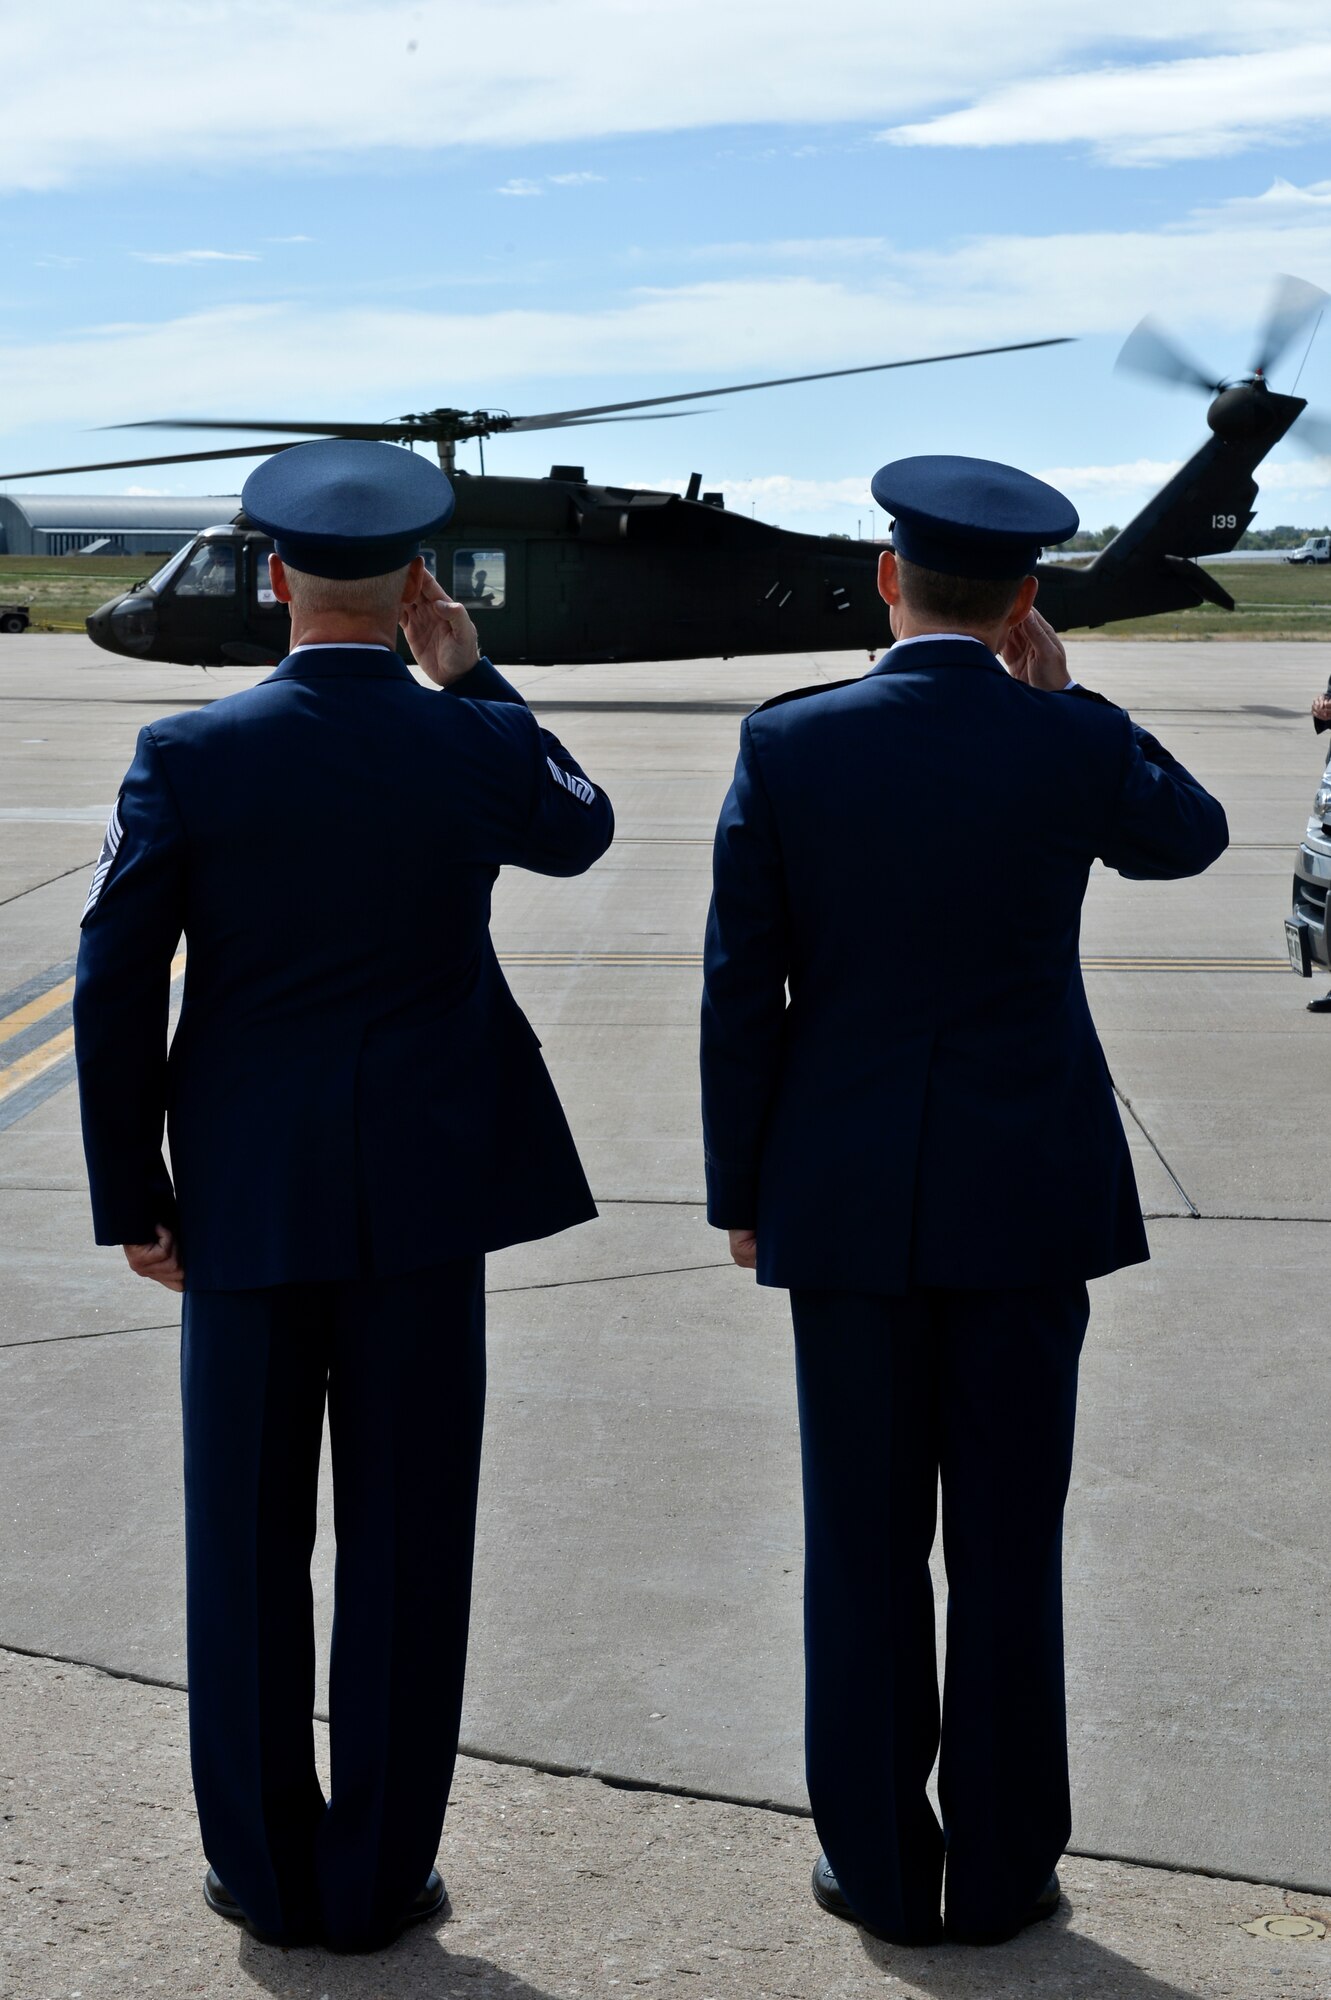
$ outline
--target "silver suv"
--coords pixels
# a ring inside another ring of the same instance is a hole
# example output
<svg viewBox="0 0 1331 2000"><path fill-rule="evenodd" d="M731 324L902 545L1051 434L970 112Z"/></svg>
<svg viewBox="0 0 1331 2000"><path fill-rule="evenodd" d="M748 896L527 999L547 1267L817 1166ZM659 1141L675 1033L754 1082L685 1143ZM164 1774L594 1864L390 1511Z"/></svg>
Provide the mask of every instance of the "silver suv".
<svg viewBox="0 0 1331 2000"><path fill-rule="evenodd" d="M1315 964L1331 970L1331 947L1328 942L1328 898L1331 894L1331 765L1327 768L1316 793L1313 810L1295 858L1292 914L1284 921L1291 966L1303 976L1311 976Z"/></svg>

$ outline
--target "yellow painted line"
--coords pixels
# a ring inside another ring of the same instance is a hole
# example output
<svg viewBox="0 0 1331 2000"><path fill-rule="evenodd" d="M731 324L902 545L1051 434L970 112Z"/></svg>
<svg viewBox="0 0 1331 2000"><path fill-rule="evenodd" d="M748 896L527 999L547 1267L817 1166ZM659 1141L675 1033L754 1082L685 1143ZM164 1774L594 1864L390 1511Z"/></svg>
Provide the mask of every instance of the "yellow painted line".
<svg viewBox="0 0 1331 2000"><path fill-rule="evenodd" d="M73 1047L74 1032L71 1026L34 1049L7 1068L0 1071L0 1103L20 1089L42 1075L69 1054Z"/></svg>
<svg viewBox="0 0 1331 2000"><path fill-rule="evenodd" d="M1258 958L1120 956L1085 958L1080 962L1085 971L1205 972L1272 972L1289 970L1288 958L1275 956ZM615 966L670 967L697 968L703 963L701 954L556 952L499 953L503 965L536 968L563 968Z"/></svg>
<svg viewBox="0 0 1331 2000"><path fill-rule="evenodd" d="M1175 971L1209 971L1256 972L1289 971L1289 958L1272 957L1257 959L1227 958L1086 958L1081 961L1084 970L1105 971L1121 970L1162 972Z"/></svg>
<svg viewBox="0 0 1331 2000"><path fill-rule="evenodd" d="M8 1040L25 1028L44 1018L68 1002L72 998L75 982L72 976L0 1020L0 1044Z"/></svg>
<svg viewBox="0 0 1331 2000"><path fill-rule="evenodd" d="M72 1052L75 1032L70 1027L58 1033L6 1067L0 1069L0 1103L44 1074ZM72 994L74 981L70 979L61 983L50 992L0 1022L0 1039L6 1038L20 1028L47 1015L66 1002ZM179 953L171 963L171 978L173 982L183 973L186 955Z"/></svg>

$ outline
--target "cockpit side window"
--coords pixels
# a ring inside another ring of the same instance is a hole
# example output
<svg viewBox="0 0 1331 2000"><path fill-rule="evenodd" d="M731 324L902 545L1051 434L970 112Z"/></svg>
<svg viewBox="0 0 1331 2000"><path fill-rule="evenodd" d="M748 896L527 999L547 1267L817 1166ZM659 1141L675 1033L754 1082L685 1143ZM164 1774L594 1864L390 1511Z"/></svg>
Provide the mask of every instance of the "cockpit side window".
<svg viewBox="0 0 1331 2000"><path fill-rule="evenodd" d="M205 542L199 546L175 586L174 594L178 597L215 597L234 596L236 588L236 547L231 542Z"/></svg>
<svg viewBox="0 0 1331 2000"><path fill-rule="evenodd" d="M505 604L506 570L505 550L492 549L459 549L454 551L452 567L452 594L456 600L471 609L500 609Z"/></svg>

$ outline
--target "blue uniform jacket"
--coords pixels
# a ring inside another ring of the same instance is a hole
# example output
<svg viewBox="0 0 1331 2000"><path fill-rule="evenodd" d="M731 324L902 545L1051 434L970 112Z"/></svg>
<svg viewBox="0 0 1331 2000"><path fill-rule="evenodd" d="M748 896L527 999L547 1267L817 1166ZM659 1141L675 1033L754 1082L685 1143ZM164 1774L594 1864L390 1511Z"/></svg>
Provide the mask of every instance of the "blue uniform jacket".
<svg viewBox="0 0 1331 2000"><path fill-rule="evenodd" d="M73 1010L84 1138L98 1242L152 1241L155 1223L179 1224L190 1289L234 1289L404 1271L555 1232L596 1212L537 1040L506 985L488 931L492 885L501 864L572 876L594 864L613 838L612 806L486 660L447 692L422 689L396 655L380 647L303 648L255 688L144 728L117 804L83 921ZM167 1059L170 967L182 930L188 943L183 1006ZM164 1113L169 1123L171 1175L161 1154Z"/></svg>
<svg viewBox="0 0 1331 2000"><path fill-rule="evenodd" d="M1203 871L1228 844L1224 809L1151 737L1108 702L1034 690L1014 680L979 642L941 640L890 651L864 679L767 703L744 722L736 777L719 819L706 947L701 1062L709 1218L716 1226L758 1229L758 1280L781 1287L900 1293L912 1286L1006 1287L1094 1277L1148 1255L1130 1159L1079 971L1079 914L1094 858L1134 879L1176 878Z"/></svg>

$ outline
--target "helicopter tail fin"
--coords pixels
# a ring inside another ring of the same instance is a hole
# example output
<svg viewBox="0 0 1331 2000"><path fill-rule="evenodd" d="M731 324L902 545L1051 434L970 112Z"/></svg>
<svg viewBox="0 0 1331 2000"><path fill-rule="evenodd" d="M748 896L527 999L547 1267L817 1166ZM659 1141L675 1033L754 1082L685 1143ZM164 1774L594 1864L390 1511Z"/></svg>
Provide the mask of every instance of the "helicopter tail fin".
<svg viewBox="0 0 1331 2000"><path fill-rule="evenodd" d="M1233 599L1195 558L1233 550L1252 521L1258 489L1253 474L1265 454L1284 436L1305 406L1302 399L1266 393L1259 422L1243 437L1213 435L1084 569L1052 565L1040 566L1041 610L1059 630L1187 609L1206 601L1232 611Z"/></svg>

